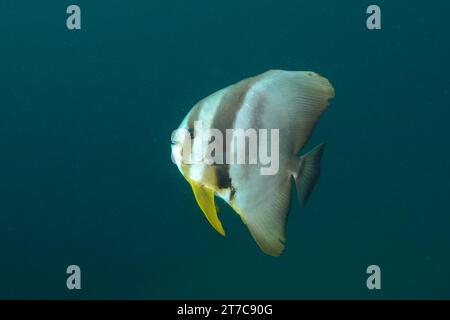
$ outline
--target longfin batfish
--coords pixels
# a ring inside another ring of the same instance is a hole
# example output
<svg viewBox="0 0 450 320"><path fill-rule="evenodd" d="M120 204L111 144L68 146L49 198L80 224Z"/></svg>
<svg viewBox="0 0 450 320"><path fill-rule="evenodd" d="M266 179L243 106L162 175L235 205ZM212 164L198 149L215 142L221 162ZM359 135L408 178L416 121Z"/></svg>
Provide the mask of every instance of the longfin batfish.
<svg viewBox="0 0 450 320"><path fill-rule="evenodd" d="M181 123L180 129L188 134L172 136L172 157L178 159L193 158L204 153L205 147L204 133L213 129L227 137L227 130L248 129L277 129L279 137L278 142L278 162L277 171L272 174L260 174L264 165L260 163L214 162L192 162L176 161L179 169L191 186L198 204L210 223L220 234L225 235L224 229L218 217L214 196L222 197L240 216L258 245L267 255L280 256L285 246L285 227L291 199L291 182L295 182L298 199L301 205L305 204L319 178L321 157L324 149L324 144L320 144L304 155L297 155L307 142L319 118L328 105L328 100L334 97L334 89L328 80L314 72L272 70L260 75L243 80L211 95L197 103L190 111ZM223 159L230 160L225 156L233 151L231 146L235 146L229 141L223 141ZM201 129L196 128L196 122L201 122ZM274 145L274 141L270 141L268 145ZM250 143L245 139L246 147Z"/></svg>

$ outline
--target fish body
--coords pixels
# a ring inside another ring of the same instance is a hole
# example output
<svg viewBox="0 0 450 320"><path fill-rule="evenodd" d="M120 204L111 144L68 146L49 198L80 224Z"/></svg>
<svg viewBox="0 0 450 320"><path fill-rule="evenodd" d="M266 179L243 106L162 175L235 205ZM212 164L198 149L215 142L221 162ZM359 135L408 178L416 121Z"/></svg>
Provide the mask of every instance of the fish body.
<svg viewBox="0 0 450 320"><path fill-rule="evenodd" d="M292 184L296 185L298 199L301 205L305 204L320 175L320 161L323 153L324 143L302 156L297 155L307 142L319 118L328 105L328 100L334 97L334 89L328 80L314 72L271 70L257 76L248 78L214 93L198 102L189 112L178 128L185 133L172 135L172 156L182 174L191 185L198 204L210 223L220 234L225 235L224 229L218 217L214 196L224 199L240 217L261 249L267 254L274 256L280 256L285 246L285 228L290 202ZM240 145L233 134L239 131L244 133L244 139ZM205 161L205 150L213 150L213 160ZM256 149L252 149L252 137L257 140ZM239 150L245 161L239 161ZM261 160L270 158L273 163ZM212 132L218 134L212 140ZM197 156L200 161L191 161ZM191 160L185 162L187 156ZM216 143L213 148L207 148Z"/></svg>

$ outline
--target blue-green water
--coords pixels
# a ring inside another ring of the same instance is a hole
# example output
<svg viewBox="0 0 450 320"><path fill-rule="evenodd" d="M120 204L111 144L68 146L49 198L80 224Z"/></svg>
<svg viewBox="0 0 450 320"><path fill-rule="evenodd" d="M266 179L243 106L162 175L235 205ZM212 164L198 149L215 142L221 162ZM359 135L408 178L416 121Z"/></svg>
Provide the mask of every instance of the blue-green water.
<svg viewBox="0 0 450 320"><path fill-rule="evenodd" d="M70 31L66 28L66 9L70 1L0 1L0 298L450 298L450 212L448 204L450 181L448 141L450 48L449 4L445 2L376 1L382 12L382 30L371 31L366 28L366 9L373 1L206 1L76 1L82 12L82 30ZM222 203L222 220L228 236L223 239L205 220L186 182L170 159L170 135L194 103L212 92L241 79L273 68L316 71L330 79L336 90L336 97L320 122L306 151L321 141L327 141L321 178L307 206L301 210L294 200L289 219L286 251L280 259L266 256L259 249L236 214ZM66 266L77 263L82 269L82 291L66 289ZM369 291L366 286L366 267L372 264L380 265L382 290Z"/></svg>

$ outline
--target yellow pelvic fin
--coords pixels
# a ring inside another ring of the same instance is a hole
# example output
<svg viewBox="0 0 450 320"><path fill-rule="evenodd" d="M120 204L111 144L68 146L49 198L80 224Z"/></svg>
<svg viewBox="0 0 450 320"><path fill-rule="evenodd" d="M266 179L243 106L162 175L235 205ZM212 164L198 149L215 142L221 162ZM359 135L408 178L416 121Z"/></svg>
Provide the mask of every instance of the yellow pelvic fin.
<svg viewBox="0 0 450 320"><path fill-rule="evenodd" d="M225 232L219 219L217 213L214 196L215 191L200 184L191 180L190 182L197 202L209 222L214 228L217 231L223 236L225 236Z"/></svg>

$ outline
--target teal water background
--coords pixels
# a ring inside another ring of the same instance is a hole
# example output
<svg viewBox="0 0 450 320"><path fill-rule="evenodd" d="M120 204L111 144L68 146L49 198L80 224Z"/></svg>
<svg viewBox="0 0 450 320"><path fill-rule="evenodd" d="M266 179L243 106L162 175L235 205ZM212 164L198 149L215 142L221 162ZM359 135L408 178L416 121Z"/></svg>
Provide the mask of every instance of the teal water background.
<svg viewBox="0 0 450 320"><path fill-rule="evenodd" d="M69 32L66 27L66 8L73 2L1 0L0 11L0 298L132 298L149 299L172 298L450 298L449 119L450 28L448 22L449 3L444 1L375 1L382 9L382 30L370 31L366 27L368 1L113 1L76 1L82 12L82 30ZM331 80L337 93L303 153L322 141L327 141L321 178L307 206L301 210L294 200L289 217L286 252L278 259L262 254L237 215L223 203L221 217L228 237L223 238L210 227L198 207L188 185L170 159L170 135L194 103L205 96L236 81L274 68L317 71ZM66 290L66 266L77 263L82 269L82 291ZM382 291L369 291L366 287L366 268L373 263L382 267Z"/></svg>

